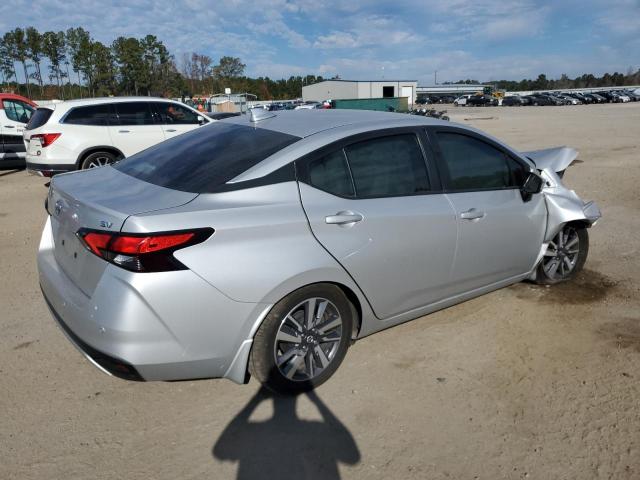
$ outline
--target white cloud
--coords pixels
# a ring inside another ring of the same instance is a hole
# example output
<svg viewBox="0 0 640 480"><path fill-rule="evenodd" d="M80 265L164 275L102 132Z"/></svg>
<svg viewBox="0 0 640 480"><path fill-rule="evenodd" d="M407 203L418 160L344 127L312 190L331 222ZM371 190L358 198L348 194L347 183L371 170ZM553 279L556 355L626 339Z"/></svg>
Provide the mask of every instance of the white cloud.
<svg viewBox="0 0 640 480"><path fill-rule="evenodd" d="M384 77L414 78L423 83L432 82L434 69L442 81L466 78L488 79L534 77L543 72L552 77L563 73L578 75L586 72L625 71L630 65L637 69L640 62L640 5L637 0L449 0L407 0L391 3L386 0L348 1L340 0L179 0L169 3L152 0L27 0L0 1L0 33L18 27L32 25L42 31L83 26L97 39L108 45L119 35L140 37L150 32L160 38L177 58L192 51L209 55L216 61L222 55L241 56L249 75L267 75L273 78L309 73L327 76L338 74L344 78L380 77L384 68ZM571 28L573 40L553 43L561 28Z"/></svg>

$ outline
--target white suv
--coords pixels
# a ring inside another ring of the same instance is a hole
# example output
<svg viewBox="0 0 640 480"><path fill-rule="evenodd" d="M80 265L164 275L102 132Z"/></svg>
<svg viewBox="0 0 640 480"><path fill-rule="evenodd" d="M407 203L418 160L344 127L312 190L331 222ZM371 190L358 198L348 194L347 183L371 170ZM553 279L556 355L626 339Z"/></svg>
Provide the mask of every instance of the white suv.
<svg viewBox="0 0 640 480"><path fill-rule="evenodd" d="M99 167L132 155L162 141L214 121L192 108L178 102L159 98L139 97L117 97L69 101L38 108L27 125L23 136L27 152L25 165L29 171L45 176L73 170Z"/></svg>

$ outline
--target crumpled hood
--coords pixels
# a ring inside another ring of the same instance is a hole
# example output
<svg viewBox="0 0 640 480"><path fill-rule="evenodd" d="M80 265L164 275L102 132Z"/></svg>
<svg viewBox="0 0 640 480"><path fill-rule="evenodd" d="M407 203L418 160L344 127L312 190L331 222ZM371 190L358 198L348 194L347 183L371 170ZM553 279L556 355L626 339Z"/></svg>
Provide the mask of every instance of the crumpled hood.
<svg viewBox="0 0 640 480"><path fill-rule="evenodd" d="M557 147L545 149L526 152L521 152L524 156L529 158L535 162L536 166L539 170L549 169L554 172L560 172L566 169L578 156L578 151L570 147L563 146L561 147Z"/></svg>

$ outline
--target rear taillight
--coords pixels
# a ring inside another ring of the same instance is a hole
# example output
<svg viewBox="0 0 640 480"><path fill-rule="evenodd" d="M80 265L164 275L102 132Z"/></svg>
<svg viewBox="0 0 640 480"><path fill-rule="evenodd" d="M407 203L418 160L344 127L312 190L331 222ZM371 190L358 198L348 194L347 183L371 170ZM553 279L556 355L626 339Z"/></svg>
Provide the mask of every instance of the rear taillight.
<svg viewBox="0 0 640 480"><path fill-rule="evenodd" d="M41 145L42 147L46 147L50 145L57 139L61 136L61 133L46 133L42 134L35 134L31 135L30 140L31 141L34 139L40 139Z"/></svg>
<svg viewBox="0 0 640 480"><path fill-rule="evenodd" d="M111 263L134 272L155 272L179 270L188 269L172 255L177 250L203 242L213 234L214 230L209 228L195 230L144 234L126 234L85 229L78 230L77 236L89 251Z"/></svg>

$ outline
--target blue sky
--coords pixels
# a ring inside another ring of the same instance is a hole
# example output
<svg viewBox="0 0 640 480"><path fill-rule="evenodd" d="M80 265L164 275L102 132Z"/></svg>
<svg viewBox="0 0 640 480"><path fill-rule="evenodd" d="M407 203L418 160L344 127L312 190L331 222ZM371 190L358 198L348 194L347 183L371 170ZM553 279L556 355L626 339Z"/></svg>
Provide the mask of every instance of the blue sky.
<svg viewBox="0 0 640 480"><path fill-rule="evenodd" d="M219 1L193 0L156 1L144 0L29 0L13 0L0 4L0 32L32 25L42 31L81 26L90 31L94 38L108 44L119 35L140 37L148 33L158 36L173 53L179 66L183 54L193 51L209 55L216 60L223 55L239 56L247 66L247 75L281 78L299 74L338 75L346 79L416 79L421 84L433 84L434 71L438 70L438 82L470 78L484 80L535 78L540 72L555 78L566 72L571 77L585 73L624 72L640 68L640 0L568 0L546 1L522 0L410 0L406 1L304 0L235 0Z"/></svg>

